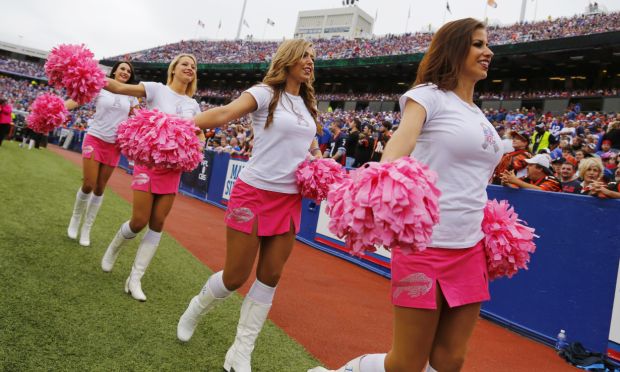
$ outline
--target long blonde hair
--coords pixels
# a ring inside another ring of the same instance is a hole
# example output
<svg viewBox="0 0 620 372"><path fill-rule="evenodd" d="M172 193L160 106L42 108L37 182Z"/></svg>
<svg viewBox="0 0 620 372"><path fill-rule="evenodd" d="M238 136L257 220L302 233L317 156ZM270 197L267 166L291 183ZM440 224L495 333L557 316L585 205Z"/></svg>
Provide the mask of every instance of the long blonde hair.
<svg viewBox="0 0 620 372"><path fill-rule="evenodd" d="M197 60L195 56L191 54L181 53L174 57L172 61L169 65L167 73L167 85L169 85L173 82L174 78L174 74L173 73L178 63L182 57L187 57L192 59L196 65L196 69L198 67ZM197 70L196 75L191 83L187 85L185 93L188 97L193 97L197 90Z"/></svg>
<svg viewBox="0 0 620 372"><path fill-rule="evenodd" d="M585 158L580 161L578 171L579 177L585 181L585 174L589 168L594 167L599 171L599 179L604 173L604 166L600 158L593 157L589 158Z"/></svg>
<svg viewBox="0 0 620 372"><path fill-rule="evenodd" d="M268 107L268 116L265 124L265 128L269 127L273 120L274 112L285 88L287 79L289 75L289 69L302 59L307 48L312 47L312 43L302 39L287 40L280 44L272 60L268 71L262 82L272 88L274 93L272 98ZM313 118L317 127L317 133L322 133L322 128L318 120L318 116L317 103L313 86L312 85L315 79L313 72L308 82L303 82L300 87L300 95L303 100L306 107Z"/></svg>

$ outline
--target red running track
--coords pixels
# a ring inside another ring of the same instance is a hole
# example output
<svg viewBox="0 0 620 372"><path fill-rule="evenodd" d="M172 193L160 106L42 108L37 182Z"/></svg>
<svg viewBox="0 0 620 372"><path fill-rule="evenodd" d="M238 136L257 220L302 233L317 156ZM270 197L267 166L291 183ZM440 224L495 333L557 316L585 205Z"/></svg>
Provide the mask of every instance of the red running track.
<svg viewBox="0 0 620 372"><path fill-rule="evenodd" d="M269 318L316 357L331 368L338 368L347 361L362 354L388 351L391 345L392 319L388 280L348 262L329 255L297 241L294 250L285 269ZM549 371L573 371L577 370L559 358L551 348L530 340L483 319L479 319L471 340L463 372L508 371L512 372ZM223 269L225 255L225 227L223 210L198 200L179 194L165 225L165 230L214 272ZM131 176L118 168L107 185L128 202L132 201ZM81 155L49 145L49 150L81 166ZM250 288L247 284L239 290L244 296Z"/></svg>

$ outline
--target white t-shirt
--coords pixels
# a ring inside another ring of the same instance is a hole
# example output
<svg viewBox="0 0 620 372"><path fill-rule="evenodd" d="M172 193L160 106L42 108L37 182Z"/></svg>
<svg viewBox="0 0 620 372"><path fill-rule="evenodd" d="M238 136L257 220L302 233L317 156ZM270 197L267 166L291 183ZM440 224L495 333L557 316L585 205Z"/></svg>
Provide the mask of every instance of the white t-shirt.
<svg viewBox="0 0 620 372"><path fill-rule="evenodd" d="M408 99L412 99L426 109L426 118L414 151L411 155L438 174L437 186L442 193L439 200L440 214L440 223L433 228L432 241L429 246L441 248L469 248L479 242L484 237L481 227L483 212L487 199L486 186L502 156L503 150L500 137L480 109L476 106L472 106L462 100L452 91L443 92L434 85L420 85L406 92L400 99L400 108L403 113Z"/></svg>
<svg viewBox="0 0 620 372"><path fill-rule="evenodd" d="M273 120L269 128L264 129L268 113L268 107L273 95L272 89L264 84L259 84L245 91L252 95L257 103L257 109L251 115L254 134L254 144L251 157L247 165L239 174L239 178L244 182L259 189L289 194L295 194L299 192L296 182L295 173L298 166L306 157L316 132L316 125L302 98L283 92L274 111Z"/></svg>
<svg viewBox="0 0 620 372"><path fill-rule="evenodd" d="M181 95L175 92L167 86L161 83L155 82L140 82L144 85L146 93L146 104L148 109L157 109L162 112L175 115L186 118L192 118L196 115L201 112L199 104L196 100L185 95Z"/></svg>
<svg viewBox="0 0 620 372"><path fill-rule="evenodd" d="M95 105L96 111L92 118L89 122L87 132L91 135L109 143L113 143L116 141L117 129L119 123L127 119L131 108L138 105L138 100L134 97L112 93L102 89L95 100Z"/></svg>

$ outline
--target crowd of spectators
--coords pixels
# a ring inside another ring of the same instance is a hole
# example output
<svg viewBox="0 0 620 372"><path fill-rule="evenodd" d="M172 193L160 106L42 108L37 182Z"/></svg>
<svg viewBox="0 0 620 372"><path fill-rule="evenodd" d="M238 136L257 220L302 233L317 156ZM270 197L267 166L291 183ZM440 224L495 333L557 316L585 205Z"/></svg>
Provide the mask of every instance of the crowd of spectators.
<svg viewBox="0 0 620 372"><path fill-rule="evenodd" d="M612 31L616 31L620 29L620 12L608 13L585 14L546 20L538 22L526 23L519 23L508 26L492 26L488 27L489 41L490 45L511 44L540 40L554 39L600 33Z"/></svg>
<svg viewBox="0 0 620 372"><path fill-rule="evenodd" d="M499 92L483 92L474 94L474 99L489 100L526 99L589 97L602 97L616 96L620 95L620 89L595 89L573 90L550 90L546 91L542 90ZM327 93L317 92L316 97L318 101L397 101L402 93L395 92L393 93L357 93L353 92L345 93ZM227 100L231 100L239 96L243 90L233 89L222 89L204 88L197 91L197 96L205 98L219 98Z"/></svg>
<svg viewBox="0 0 620 372"><path fill-rule="evenodd" d="M620 90L616 88L610 89L589 89L567 90L534 90L526 91L522 90L518 91L502 92L481 92L475 94L475 98L479 99L494 100L519 99L555 98L589 97L598 97L602 96L606 97L611 96L616 96L620 95Z"/></svg>
<svg viewBox="0 0 620 372"><path fill-rule="evenodd" d="M134 61L167 63L180 52L195 54L200 63L251 63L268 61L276 50L279 43L274 41L230 40L223 41L191 40L161 46L120 56L111 57L110 59L129 59ZM489 26L489 41L491 45L513 44L533 41L593 34L620 30L620 12L609 13L585 14L536 22L519 23L507 26ZM366 57L413 54L424 52L430 44L433 33L418 32L395 35L388 35L350 40L339 38L313 40L318 60L359 58Z"/></svg>
<svg viewBox="0 0 620 372"><path fill-rule="evenodd" d="M582 112L579 103L569 106L561 116L525 108L517 110L493 109L484 110L485 115L505 141L506 153L491 182L507 186L594 195L603 198L620 198L620 172L618 168L620 149L620 113L602 113ZM400 112L348 111L328 108L328 112L321 112L318 119L324 130L318 135L319 145L324 155L352 168L358 167L369 161L378 161L393 132L400 123ZM245 116L223 127L207 131L207 147L216 151L226 152L243 157L252 156L253 136L250 116ZM27 80L0 76L0 93L14 108L17 113L27 111L32 101L40 94L51 91L63 95L45 84ZM88 121L93 114L93 106L88 104L73 112L66 129L86 130ZM214 107L203 100L200 104L202 111Z"/></svg>
<svg viewBox="0 0 620 372"><path fill-rule="evenodd" d="M4 56L0 56L0 72L18 74L27 77L41 79L47 79L44 71L43 64L15 59Z"/></svg>
<svg viewBox="0 0 620 372"><path fill-rule="evenodd" d="M325 93L317 92L315 95L318 101L397 101L402 93L372 93L368 92L364 93ZM232 89L220 89L204 88L197 91L196 95L205 98L220 98L228 100L231 100L239 96L244 90Z"/></svg>
<svg viewBox="0 0 620 372"><path fill-rule="evenodd" d="M578 103L570 106L563 115L554 115L547 113L539 115L536 110L523 108L519 110L486 110L487 117L494 125L499 134L508 142L506 153L495 172L492 182L510 187L535 189L553 192L561 192L591 195L603 198L620 198L620 172L618 168L620 149L620 113L583 113Z"/></svg>

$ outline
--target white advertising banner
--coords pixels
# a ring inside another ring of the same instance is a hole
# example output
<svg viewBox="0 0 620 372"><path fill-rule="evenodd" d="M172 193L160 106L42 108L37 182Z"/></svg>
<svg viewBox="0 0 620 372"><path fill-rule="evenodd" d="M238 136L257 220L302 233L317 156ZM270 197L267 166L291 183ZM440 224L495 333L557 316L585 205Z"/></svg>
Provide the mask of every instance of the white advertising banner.
<svg viewBox="0 0 620 372"><path fill-rule="evenodd" d="M620 260L619 265L617 278L613 305L611 322L609 335L610 347L608 351L609 355L620 360L620 350L615 350L620 343ZM615 345L611 344L615 342Z"/></svg>
<svg viewBox="0 0 620 372"><path fill-rule="evenodd" d="M222 197L222 199L228 201L232 192L233 186L238 177L238 176L242 169L246 166L247 162L244 160L230 159L228 165Z"/></svg>
<svg viewBox="0 0 620 372"><path fill-rule="evenodd" d="M316 232L324 236L338 241L342 243L343 247L345 243L344 240L339 238L330 231L328 227L330 219L326 211L326 203L327 202L323 201L320 206L319 218L318 219ZM382 247L378 247L376 252L372 252L375 254L390 259L391 257L391 253Z"/></svg>

